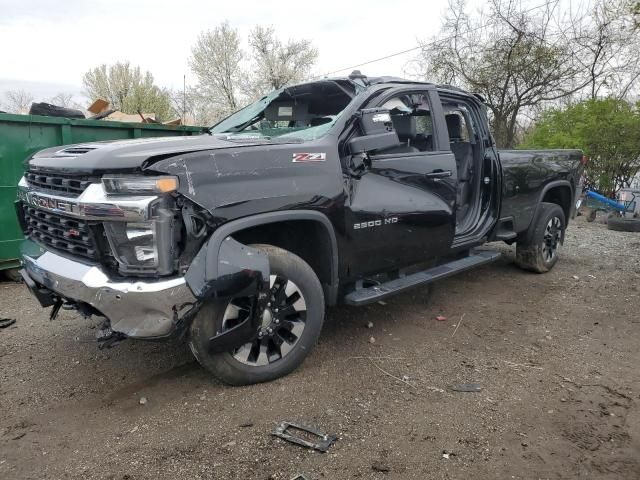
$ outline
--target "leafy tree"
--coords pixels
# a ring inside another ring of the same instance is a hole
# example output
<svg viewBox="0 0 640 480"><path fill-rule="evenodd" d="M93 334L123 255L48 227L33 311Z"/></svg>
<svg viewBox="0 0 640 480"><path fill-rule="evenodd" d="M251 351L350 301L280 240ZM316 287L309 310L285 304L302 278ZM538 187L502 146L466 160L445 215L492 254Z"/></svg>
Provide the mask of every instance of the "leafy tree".
<svg viewBox="0 0 640 480"><path fill-rule="evenodd" d="M632 179L640 170L640 103L635 104L617 98L593 99L573 104L564 109L548 110L527 134L521 148L582 148L589 159L586 171L589 185L607 195L611 195L623 187L628 187Z"/></svg>
<svg viewBox="0 0 640 480"><path fill-rule="evenodd" d="M132 67L129 62L118 63L110 66L104 64L94 68L86 73L83 78L83 84L87 95L91 101L101 98L109 101L112 107L128 114L134 114L138 112L155 113L159 121L168 120L175 114L172 110L169 92L155 85L153 75L149 72L142 73L140 67Z"/></svg>
<svg viewBox="0 0 640 480"><path fill-rule="evenodd" d="M213 30L209 30L200 34L195 45L192 49L192 56L190 60L190 65L198 80L197 92L193 97L196 102L200 99L206 99L211 105L211 109L217 111L219 116L224 116L238 109L240 105L239 94L240 84L244 75L242 65L244 54L241 47L238 31L230 26L227 22L223 22Z"/></svg>

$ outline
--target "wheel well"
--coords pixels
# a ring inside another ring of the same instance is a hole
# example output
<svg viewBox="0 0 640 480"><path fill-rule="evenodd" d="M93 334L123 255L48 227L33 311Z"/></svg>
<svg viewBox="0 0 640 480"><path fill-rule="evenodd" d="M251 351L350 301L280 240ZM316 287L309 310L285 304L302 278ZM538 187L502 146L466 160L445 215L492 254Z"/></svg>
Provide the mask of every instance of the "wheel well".
<svg viewBox="0 0 640 480"><path fill-rule="evenodd" d="M553 203L558 204L563 209L565 216L565 221L567 224L570 218L571 210L571 200L572 196L570 187L565 185L561 185L552 188L547 191L543 197L542 202Z"/></svg>
<svg viewBox="0 0 640 480"><path fill-rule="evenodd" d="M282 221L251 227L235 232L231 236L245 245L259 243L268 244L282 248L295 254L307 262L317 275L323 287L326 301L333 304L330 286L331 288L333 282L332 273L332 260L333 256L331 239L324 225L319 222L311 220L293 220L289 221Z"/></svg>

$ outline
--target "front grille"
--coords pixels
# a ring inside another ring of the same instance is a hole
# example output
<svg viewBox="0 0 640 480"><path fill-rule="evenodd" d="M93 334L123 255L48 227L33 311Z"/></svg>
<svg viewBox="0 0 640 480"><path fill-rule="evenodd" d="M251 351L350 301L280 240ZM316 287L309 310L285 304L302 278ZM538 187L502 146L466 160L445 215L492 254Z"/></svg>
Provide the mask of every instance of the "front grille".
<svg viewBox="0 0 640 480"><path fill-rule="evenodd" d="M98 255L91 227L84 221L31 207L24 206L24 213L26 233L32 239L56 250L93 260L98 260Z"/></svg>
<svg viewBox="0 0 640 480"><path fill-rule="evenodd" d="M86 176L75 176L34 172L30 171L25 174L26 180L29 185L35 187L52 191L61 192L71 194L80 195L92 183L92 179Z"/></svg>

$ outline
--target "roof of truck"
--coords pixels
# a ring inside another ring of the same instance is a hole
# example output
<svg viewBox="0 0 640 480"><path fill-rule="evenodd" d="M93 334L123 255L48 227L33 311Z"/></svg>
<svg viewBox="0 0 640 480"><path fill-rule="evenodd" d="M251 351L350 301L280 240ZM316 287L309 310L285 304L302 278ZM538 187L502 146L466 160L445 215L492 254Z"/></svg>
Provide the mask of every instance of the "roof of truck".
<svg viewBox="0 0 640 480"><path fill-rule="evenodd" d="M435 86L438 90L443 90L476 98L484 103L484 99L480 94L474 93L452 85L444 84L438 84L431 82L416 80L412 80L399 77L391 76L368 77L362 74L358 71L354 71L349 76L343 77L335 77L319 79L314 81L344 81L353 83L365 88L377 85L387 84L404 85L426 85Z"/></svg>

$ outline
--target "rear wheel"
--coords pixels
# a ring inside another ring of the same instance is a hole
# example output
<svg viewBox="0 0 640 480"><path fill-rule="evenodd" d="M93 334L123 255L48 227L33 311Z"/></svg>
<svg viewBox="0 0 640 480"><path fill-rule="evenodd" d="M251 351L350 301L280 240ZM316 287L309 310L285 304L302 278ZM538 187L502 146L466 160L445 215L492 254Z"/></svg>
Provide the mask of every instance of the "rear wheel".
<svg viewBox="0 0 640 480"><path fill-rule="evenodd" d="M212 354L208 350L208 341L218 331L223 332L232 329L253 314L254 299L250 297L241 297L222 302L208 302L198 313L191 326L189 345L197 360L220 380L230 385L243 385L269 381L288 374L300 365L318 340L324 319L324 299L321 284L311 267L299 257L283 249L266 245L252 246L268 254L270 267L269 301L260 319L255 339L229 352Z"/></svg>
<svg viewBox="0 0 640 480"><path fill-rule="evenodd" d="M528 242L518 242L516 250L516 263L523 269L540 273L545 273L552 269L558 259L559 249L564 240L564 234L566 227L565 216L563 210L559 205L545 202L540 205L540 211Z"/></svg>

